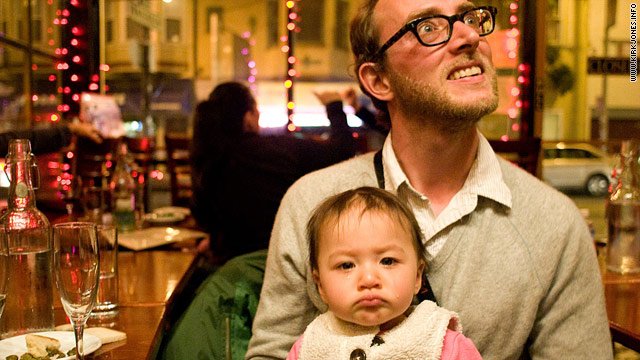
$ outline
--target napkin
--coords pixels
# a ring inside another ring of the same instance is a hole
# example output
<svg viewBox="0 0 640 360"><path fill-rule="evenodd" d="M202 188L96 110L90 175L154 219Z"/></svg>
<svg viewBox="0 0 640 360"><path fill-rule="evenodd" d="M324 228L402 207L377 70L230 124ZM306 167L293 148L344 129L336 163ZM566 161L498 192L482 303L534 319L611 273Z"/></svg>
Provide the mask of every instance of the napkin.
<svg viewBox="0 0 640 360"><path fill-rule="evenodd" d="M88 327L84 329L84 332L97 337L100 339L103 345L114 342L126 340L127 336L126 333L108 328L102 327ZM55 331L73 331L73 328L71 324L64 324L55 327Z"/></svg>

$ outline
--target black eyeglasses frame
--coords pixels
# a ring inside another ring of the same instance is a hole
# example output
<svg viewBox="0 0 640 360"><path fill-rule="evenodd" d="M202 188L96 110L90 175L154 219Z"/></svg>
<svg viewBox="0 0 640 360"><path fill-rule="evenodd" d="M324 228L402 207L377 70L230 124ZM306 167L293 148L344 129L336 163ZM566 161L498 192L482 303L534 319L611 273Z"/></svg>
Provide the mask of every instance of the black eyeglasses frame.
<svg viewBox="0 0 640 360"><path fill-rule="evenodd" d="M464 16L470 12L480 10L486 10L492 15L492 27L490 31L483 34L478 34L481 36L485 36L491 34L495 28L495 19L497 12L497 8L490 6L480 6L465 11L461 13L450 16L442 15L435 15L423 17L412 20L407 23L400 29L387 41L380 48L373 56L374 60L378 61L384 52L401 38L408 32L411 31L422 46L430 47L443 44L449 41L453 32L453 26L457 20L464 23ZM433 44L425 44L417 32L417 25L424 21L432 18L442 18L447 20L449 24L449 30L447 39Z"/></svg>

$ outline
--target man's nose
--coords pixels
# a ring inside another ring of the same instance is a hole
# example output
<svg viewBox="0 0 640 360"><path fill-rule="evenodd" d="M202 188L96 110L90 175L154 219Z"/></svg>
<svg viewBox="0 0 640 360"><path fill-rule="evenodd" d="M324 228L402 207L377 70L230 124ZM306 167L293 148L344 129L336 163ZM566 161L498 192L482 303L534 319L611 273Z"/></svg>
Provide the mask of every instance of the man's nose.
<svg viewBox="0 0 640 360"><path fill-rule="evenodd" d="M472 27L462 22L462 20L454 22L452 30L451 38L449 42L453 49L457 52L467 51L471 51L475 50L478 46L480 40L480 36L476 30Z"/></svg>

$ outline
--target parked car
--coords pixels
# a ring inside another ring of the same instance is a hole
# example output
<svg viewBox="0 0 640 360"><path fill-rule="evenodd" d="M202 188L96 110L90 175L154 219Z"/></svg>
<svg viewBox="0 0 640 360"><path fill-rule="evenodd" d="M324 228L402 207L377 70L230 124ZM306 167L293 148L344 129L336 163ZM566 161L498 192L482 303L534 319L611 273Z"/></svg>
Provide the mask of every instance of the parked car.
<svg viewBox="0 0 640 360"><path fill-rule="evenodd" d="M602 196L608 193L609 187L613 180L611 176L615 165L615 158L587 143L543 143L542 177L550 185L561 190L583 190L593 196Z"/></svg>

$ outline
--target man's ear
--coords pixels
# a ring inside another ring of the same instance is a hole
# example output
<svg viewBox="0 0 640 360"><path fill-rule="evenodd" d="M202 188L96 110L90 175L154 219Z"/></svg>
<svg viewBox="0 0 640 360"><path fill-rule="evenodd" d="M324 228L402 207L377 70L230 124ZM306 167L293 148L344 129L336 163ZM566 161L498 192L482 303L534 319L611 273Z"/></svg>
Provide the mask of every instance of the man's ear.
<svg viewBox="0 0 640 360"><path fill-rule="evenodd" d="M372 96L382 101L390 101L393 97L393 93L389 85L388 79L385 73L379 69L379 66L372 62L368 62L361 65L358 71L358 75L362 85Z"/></svg>
<svg viewBox="0 0 640 360"><path fill-rule="evenodd" d="M317 269L314 269L312 272L313 279L316 284L319 294L324 302L327 303L327 302L325 299L325 295L320 281L319 274Z"/></svg>

